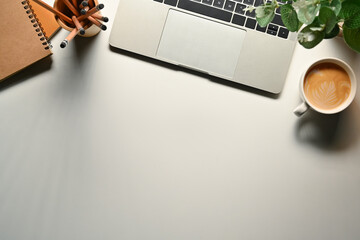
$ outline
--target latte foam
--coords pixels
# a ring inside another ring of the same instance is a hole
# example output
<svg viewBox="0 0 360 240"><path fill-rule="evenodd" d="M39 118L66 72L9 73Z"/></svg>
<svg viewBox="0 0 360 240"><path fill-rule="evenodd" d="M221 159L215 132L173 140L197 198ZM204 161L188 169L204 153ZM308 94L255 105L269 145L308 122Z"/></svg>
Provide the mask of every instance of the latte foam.
<svg viewBox="0 0 360 240"><path fill-rule="evenodd" d="M305 95L310 103L319 108L325 110L329 110L334 109L341 105L346 101L350 94L351 88L351 81L349 76L345 70L339 66L333 63L321 63L316 65L309 70L305 77L304 86L304 91Z"/></svg>

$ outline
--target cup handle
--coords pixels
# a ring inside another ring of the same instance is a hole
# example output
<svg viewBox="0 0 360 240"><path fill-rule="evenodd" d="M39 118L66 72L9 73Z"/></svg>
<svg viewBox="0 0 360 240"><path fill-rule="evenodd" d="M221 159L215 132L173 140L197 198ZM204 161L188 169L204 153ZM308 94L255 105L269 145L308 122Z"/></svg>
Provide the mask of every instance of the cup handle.
<svg viewBox="0 0 360 240"><path fill-rule="evenodd" d="M294 109L294 114L299 117L303 115L308 109L309 107L307 103L306 102L302 102L301 104Z"/></svg>

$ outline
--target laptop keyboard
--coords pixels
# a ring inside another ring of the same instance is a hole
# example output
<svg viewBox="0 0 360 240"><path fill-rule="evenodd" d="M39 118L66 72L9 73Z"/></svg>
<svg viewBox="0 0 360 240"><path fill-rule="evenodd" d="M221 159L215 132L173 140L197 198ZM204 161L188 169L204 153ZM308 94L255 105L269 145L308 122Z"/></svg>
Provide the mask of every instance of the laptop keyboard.
<svg viewBox="0 0 360 240"><path fill-rule="evenodd" d="M256 30L260 32L282 38L287 39L290 32L285 28L278 10L277 10L274 18L272 22L268 26L263 28L258 25L255 16L255 11L251 12L247 11L246 13L243 9L250 5L253 6L259 6L264 0L152 0L157 2L162 3L186 10L203 15L240 26Z"/></svg>

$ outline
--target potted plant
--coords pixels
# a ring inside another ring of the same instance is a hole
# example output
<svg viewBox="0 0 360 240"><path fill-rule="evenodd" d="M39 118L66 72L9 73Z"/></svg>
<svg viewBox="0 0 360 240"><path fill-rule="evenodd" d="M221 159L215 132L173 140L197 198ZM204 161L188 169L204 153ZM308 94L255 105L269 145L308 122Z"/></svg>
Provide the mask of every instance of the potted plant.
<svg viewBox="0 0 360 240"><path fill-rule="evenodd" d="M298 42L306 48L313 48L324 39L328 39L340 35L342 35L347 45L352 49L360 53L360 0L295 0L291 1L279 0L264 1L263 3L256 7L248 7L248 11L255 11L258 23L262 28L269 24L275 16L275 12L280 8L281 18L286 28L292 32L298 32Z"/></svg>

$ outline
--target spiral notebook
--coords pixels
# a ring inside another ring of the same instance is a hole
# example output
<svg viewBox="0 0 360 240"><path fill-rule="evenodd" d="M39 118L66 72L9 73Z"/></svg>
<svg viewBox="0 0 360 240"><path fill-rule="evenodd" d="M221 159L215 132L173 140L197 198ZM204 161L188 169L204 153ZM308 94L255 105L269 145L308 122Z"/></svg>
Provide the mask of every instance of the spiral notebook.
<svg viewBox="0 0 360 240"><path fill-rule="evenodd" d="M0 64L0 81L8 77L26 67L52 54L49 48L48 42L32 9L27 0L0 0L0 4L2 12L0 15Z"/></svg>
<svg viewBox="0 0 360 240"><path fill-rule="evenodd" d="M37 3L31 0L29 0L29 3L36 16L36 17L41 24L41 25L43 32L47 39L49 39L61 28L57 22L54 14L43 7Z"/></svg>

